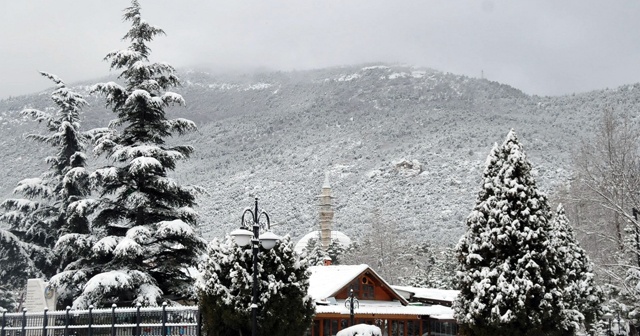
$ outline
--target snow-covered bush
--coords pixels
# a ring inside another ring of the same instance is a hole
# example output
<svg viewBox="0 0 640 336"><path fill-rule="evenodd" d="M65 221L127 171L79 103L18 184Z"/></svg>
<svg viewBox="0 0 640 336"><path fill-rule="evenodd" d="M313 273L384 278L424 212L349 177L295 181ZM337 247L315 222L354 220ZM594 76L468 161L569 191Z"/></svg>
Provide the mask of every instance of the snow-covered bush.
<svg viewBox="0 0 640 336"><path fill-rule="evenodd" d="M208 245L206 257L200 267L202 278L198 285L200 293L199 302L202 311L204 331L210 336L247 334L251 333L252 270L252 249L240 247L228 237L225 241L214 240ZM287 236L271 250L261 249L259 253L259 279L258 322L261 335L283 336L301 335L310 327L315 309L315 302L307 295L309 276L307 262L299 259L293 248L290 238Z"/></svg>
<svg viewBox="0 0 640 336"><path fill-rule="evenodd" d="M380 328L376 326L372 325L364 324L359 324L346 328L338 332L335 336L383 336Z"/></svg>

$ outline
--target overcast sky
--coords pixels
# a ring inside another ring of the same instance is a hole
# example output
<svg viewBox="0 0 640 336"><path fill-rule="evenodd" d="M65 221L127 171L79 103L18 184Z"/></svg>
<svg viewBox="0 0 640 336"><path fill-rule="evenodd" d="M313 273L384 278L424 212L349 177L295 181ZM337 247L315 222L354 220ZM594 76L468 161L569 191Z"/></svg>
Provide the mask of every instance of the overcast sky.
<svg viewBox="0 0 640 336"><path fill-rule="evenodd" d="M143 19L162 28L168 33L152 43L152 60L169 62L177 68L200 67L248 72L257 69L296 70L374 62L401 63L476 77L480 76L516 87L529 94L554 95L573 93L640 82L640 0L562 0L246 0L141 0ZM108 64L102 60L108 51L126 46L120 39L129 26L121 21L122 9L130 4L125 0L3 0L0 16L0 98L43 90L51 83L38 75L37 70L51 72L70 82L93 79L109 73Z"/></svg>

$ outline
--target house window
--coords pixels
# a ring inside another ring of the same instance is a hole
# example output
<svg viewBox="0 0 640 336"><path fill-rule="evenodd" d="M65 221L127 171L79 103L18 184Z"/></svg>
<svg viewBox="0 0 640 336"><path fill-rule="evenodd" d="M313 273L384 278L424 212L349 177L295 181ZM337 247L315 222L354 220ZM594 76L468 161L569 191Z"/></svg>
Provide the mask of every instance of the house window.
<svg viewBox="0 0 640 336"><path fill-rule="evenodd" d="M437 336L457 335L457 325L455 322L447 321L431 320L431 327L432 335Z"/></svg>
<svg viewBox="0 0 640 336"><path fill-rule="evenodd" d="M374 289L373 285L368 285L364 284L363 286L362 284L362 289L361 291L363 300L364 299L374 299Z"/></svg>
<svg viewBox="0 0 640 336"><path fill-rule="evenodd" d="M349 327L349 320L345 319L341 319L340 328L340 329L344 329L348 327Z"/></svg>
<svg viewBox="0 0 640 336"><path fill-rule="evenodd" d="M354 296L359 299L372 300L375 298L375 287L371 279L366 276L362 276L354 281L350 284L349 289L353 290Z"/></svg>
<svg viewBox="0 0 640 336"><path fill-rule="evenodd" d="M338 325L339 323L337 319L324 319L323 332L323 336L328 336L335 335L338 331Z"/></svg>

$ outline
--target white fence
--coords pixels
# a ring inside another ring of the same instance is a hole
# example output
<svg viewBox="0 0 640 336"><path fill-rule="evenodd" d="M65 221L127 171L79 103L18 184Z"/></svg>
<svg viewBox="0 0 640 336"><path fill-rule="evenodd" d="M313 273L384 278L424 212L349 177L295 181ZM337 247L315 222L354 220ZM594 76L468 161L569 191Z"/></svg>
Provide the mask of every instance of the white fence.
<svg viewBox="0 0 640 336"><path fill-rule="evenodd" d="M173 307L164 306L160 307L150 307L98 309L53 311L12 313L4 312L0 324L0 336L156 336L200 336L200 314L197 306L181 306Z"/></svg>

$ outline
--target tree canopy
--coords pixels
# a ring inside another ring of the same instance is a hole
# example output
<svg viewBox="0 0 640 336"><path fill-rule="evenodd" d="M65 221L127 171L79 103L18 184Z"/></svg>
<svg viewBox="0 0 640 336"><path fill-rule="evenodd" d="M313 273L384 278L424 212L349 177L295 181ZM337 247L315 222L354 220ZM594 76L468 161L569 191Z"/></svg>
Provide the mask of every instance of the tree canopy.
<svg viewBox="0 0 640 336"><path fill-rule="evenodd" d="M216 239L209 244L206 257L200 267L202 278L199 288L201 293L199 302L203 315L204 329L208 335L219 336L226 335L251 334L251 329L252 269L252 252L250 248L241 248L229 238L222 242ZM258 325L262 335L301 335L309 328L315 309L315 303L307 294L309 283L308 262L299 259L288 235L271 250L261 249L259 253L259 295Z"/></svg>
<svg viewBox="0 0 640 336"><path fill-rule="evenodd" d="M532 169L514 131L510 131L502 145L494 147L487 159L480 192L473 210L466 220L467 231L457 245L457 256L459 264L458 283L460 294L454 303L455 316L464 331L470 335L561 335L573 333L578 327L566 308L566 298L562 289L563 272L551 244L551 213L546 196L539 191L532 175Z"/></svg>
<svg viewBox="0 0 640 336"><path fill-rule="evenodd" d="M166 146L166 137L195 130L195 124L186 118L168 119L165 113L166 108L173 105L184 105L184 99L178 94L167 90L180 84L174 69L170 64L149 62L150 50L146 44L165 31L142 20L138 1L134 0L124 12L124 20L132 24L123 39L129 41L128 48L108 53L105 59L110 62L111 69L121 71L119 78L124 81L124 85L113 82L95 84L91 90L106 96L106 104L116 115L109 128L96 131L94 139L94 153L104 156L114 164L94 170L90 177L100 196L95 207L91 236L71 235L62 238L67 247L88 252L84 258L72 264L51 280L65 300L73 300L74 308L85 308L90 305L103 306L118 302L126 304L158 305L162 300L195 299L196 295L193 286L194 278L189 269L196 268L197 260L204 247L204 241L195 233L197 214L193 208L199 188L183 186L167 175L176 168L177 161L187 159L193 151L192 146L182 145Z"/></svg>

